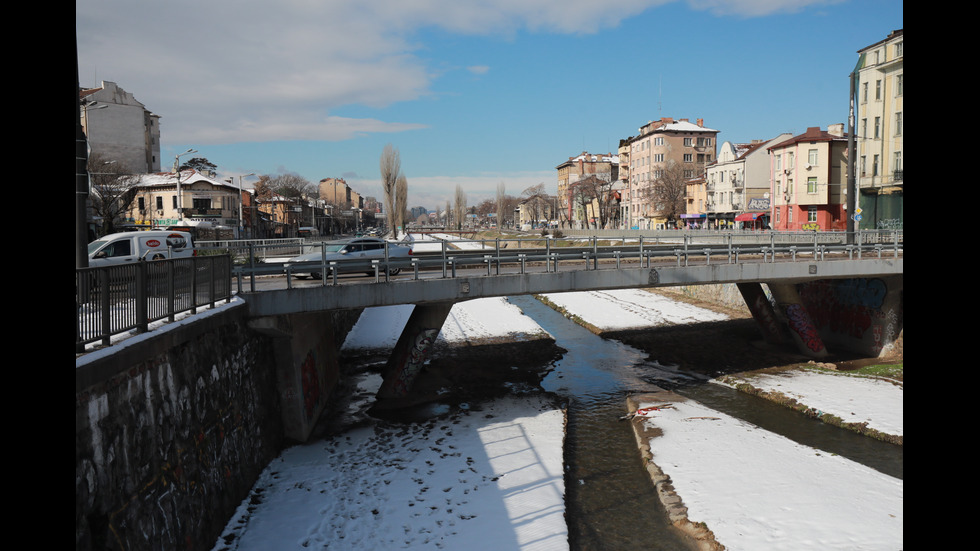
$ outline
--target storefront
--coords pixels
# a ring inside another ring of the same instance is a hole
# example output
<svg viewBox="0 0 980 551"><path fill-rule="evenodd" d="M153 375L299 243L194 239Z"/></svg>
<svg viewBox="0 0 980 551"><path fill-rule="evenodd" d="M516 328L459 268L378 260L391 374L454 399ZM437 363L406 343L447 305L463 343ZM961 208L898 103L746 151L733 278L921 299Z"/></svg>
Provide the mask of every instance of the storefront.
<svg viewBox="0 0 980 551"><path fill-rule="evenodd" d="M755 213L743 213L736 216L734 220L737 224L740 224L742 229L755 230L769 229L769 217L767 212L757 212Z"/></svg>
<svg viewBox="0 0 980 551"><path fill-rule="evenodd" d="M706 214L680 214L681 222L681 227L687 229L701 229L705 228Z"/></svg>

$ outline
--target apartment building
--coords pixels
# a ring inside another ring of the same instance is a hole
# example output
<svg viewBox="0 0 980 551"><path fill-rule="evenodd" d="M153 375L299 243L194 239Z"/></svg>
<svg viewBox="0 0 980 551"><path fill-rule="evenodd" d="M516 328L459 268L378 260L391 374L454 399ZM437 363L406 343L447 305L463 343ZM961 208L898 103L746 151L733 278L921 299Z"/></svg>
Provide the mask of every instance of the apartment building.
<svg viewBox="0 0 980 551"><path fill-rule="evenodd" d="M582 152L557 166L558 186L557 200L558 204L556 213L560 227L578 229L596 225L609 219L608 212L613 185L619 178L619 157L611 153L597 154Z"/></svg>
<svg viewBox="0 0 980 551"><path fill-rule="evenodd" d="M705 209L706 223L709 228L742 228L757 229L766 227L770 222L770 168L768 147L785 141L793 137L789 132L768 140L757 140L738 144L726 141L719 146L717 161L706 170L707 200Z"/></svg>
<svg viewBox="0 0 980 551"><path fill-rule="evenodd" d="M857 227L861 229L898 228L903 227L903 133L904 127L903 92L903 28L892 32L885 39L860 50L858 63L855 68L856 118L856 134L858 205L862 210Z"/></svg>
<svg viewBox="0 0 980 551"><path fill-rule="evenodd" d="M621 218L627 228L651 229L675 226L686 211L686 180L703 177L708 166L716 160L716 142L718 131L705 127L702 118L693 123L686 119L661 118L650 122L639 129L639 134L626 140L628 155L627 184L624 188L621 206Z"/></svg>
<svg viewBox="0 0 980 551"><path fill-rule="evenodd" d="M811 127L804 133L768 146L770 169L771 225L774 230L846 230L847 138L844 133L842 124L833 124L825 131L817 127Z"/></svg>
<svg viewBox="0 0 980 551"><path fill-rule="evenodd" d="M79 90L81 105L81 124L93 154L97 154L107 160L118 163L128 172L134 174L159 172L161 168L159 116L154 114L127 92L113 82L103 81L101 87Z"/></svg>

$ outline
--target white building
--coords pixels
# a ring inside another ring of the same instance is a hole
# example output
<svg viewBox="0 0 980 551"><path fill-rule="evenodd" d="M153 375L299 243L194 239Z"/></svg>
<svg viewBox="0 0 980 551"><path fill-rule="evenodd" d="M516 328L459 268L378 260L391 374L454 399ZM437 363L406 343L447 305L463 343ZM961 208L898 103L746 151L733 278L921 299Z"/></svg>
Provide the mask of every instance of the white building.
<svg viewBox="0 0 980 551"><path fill-rule="evenodd" d="M769 140L754 140L750 143L736 144L726 141L720 146L716 163L708 167L706 173L708 202L705 210L707 224L713 228L731 228L741 222L743 228L763 227L767 224L771 205L770 196L770 167L767 148L793 137L788 132Z"/></svg>
<svg viewBox="0 0 980 551"><path fill-rule="evenodd" d="M903 154L904 111L903 106L904 42L902 29L891 32L887 38L858 51L859 61L855 70L857 77L856 133L858 206L863 210L859 227L863 229L900 228L903 224L903 187L904 181Z"/></svg>
<svg viewBox="0 0 980 551"><path fill-rule="evenodd" d="M160 138L159 117L148 110L130 94L112 82L103 81L101 87L80 90L81 112L81 124L91 149L91 154L98 154L107 160L117 162L131 174L160 172Z"/></svg>

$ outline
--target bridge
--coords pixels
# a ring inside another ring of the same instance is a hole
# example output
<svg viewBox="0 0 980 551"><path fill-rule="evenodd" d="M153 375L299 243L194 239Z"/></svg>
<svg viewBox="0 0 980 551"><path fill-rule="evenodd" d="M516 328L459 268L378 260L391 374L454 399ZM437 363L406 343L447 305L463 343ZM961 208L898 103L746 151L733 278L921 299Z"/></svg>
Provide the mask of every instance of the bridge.
<svg viewBox="0 0 980 551"><path fill-rule="evenodd" d="M282 266L240 268L238 285L256 329L292 339L305 331L306 326L289 321L289 317L332 311L407 304L415 306L383 373L385 382L378 395L379 403L396 404L410 393L413 381L427 359L429 351L454 303L480 298L579 291L735 283L768 342L774 343L793 342L801 353L814 359L828 356L828 341L843 349L874 356L898 334L892 321L900 316L902 302L903 242L898 234L864 234L849 244L843 234L807 234L721 235L712 242L696 242L687 235L672 242L633 242L626 239L589 240L559 247L547 239L543 246L502 247L501 240L474 243L473 249L449 249L443 240L436 251L419 253L405 260L385 256L372 260L354 259L329 262L333 275L312 286L297 287L292 282L290 269L304 270L302 266L286 269L285 288L255 290L255 274L284 272ZM818 320L808 309L806 296L817 296L824 303ZM336 273L358 270L374 274L371 278L350 278ZM854 330L854 307L871 321ZM862 304L826 310L828 300L840 306L858 296ZM308 335L295 341L308 344L313 338ZM866 307L873 302L875 310L869 317ZM325 273L328 265L313 263ZM846 331L831 331L832 327L846 327ZM403 274L398 278L388 275L394 271Z"/></svg>

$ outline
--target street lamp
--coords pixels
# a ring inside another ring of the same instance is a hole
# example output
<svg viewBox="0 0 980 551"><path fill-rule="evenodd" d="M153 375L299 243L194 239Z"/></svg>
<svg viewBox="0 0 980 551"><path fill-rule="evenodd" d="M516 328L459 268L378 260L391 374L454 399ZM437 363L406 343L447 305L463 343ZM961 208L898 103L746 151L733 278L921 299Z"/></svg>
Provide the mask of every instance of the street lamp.
<svg viewBox="0 0 980 551"><path fill-rule="evenodd" d="M240 239L244 231L243 208L243 192L242 181L243 177L255 175L257 173L250 173L243 175L239 175L238 180L239 178L239 237Z"/></svg>
<svg viewBox="0 0 980 551"><path fill-rule="evenodd" d="M183 153L176 155L173 167L173 171L177 181L177 210L179 223L183 223L183 205L180 180L180 174L178 169L179 165L179 158L185 155L198 152L193 149L189 149Z"/></svg>

